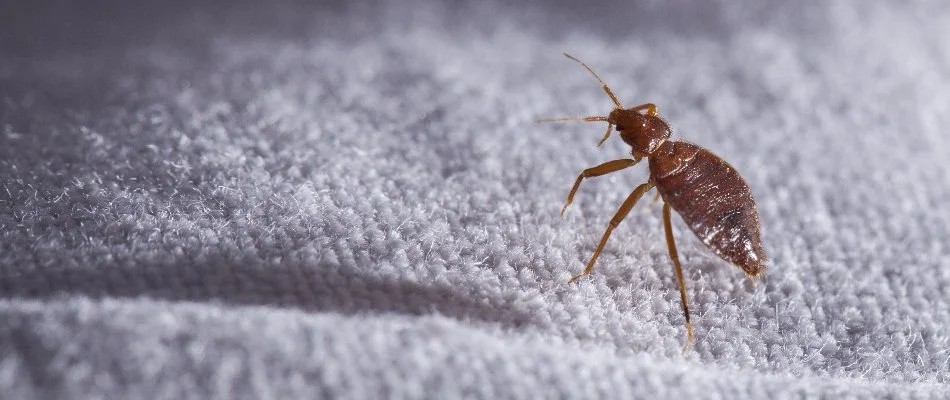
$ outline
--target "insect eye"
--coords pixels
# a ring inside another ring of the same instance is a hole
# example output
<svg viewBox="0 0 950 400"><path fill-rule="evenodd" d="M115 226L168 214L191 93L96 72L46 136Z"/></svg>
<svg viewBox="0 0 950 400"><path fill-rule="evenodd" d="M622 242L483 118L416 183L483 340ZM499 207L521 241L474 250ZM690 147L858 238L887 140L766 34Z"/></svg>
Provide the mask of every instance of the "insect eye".
<svg viewBox="0 0 950 400"><path fill-rule="evenodd" d="M617 126L616 124L616 131L618 131L619 132L624 130L624 127L623 126L618 124Z"/></svg>

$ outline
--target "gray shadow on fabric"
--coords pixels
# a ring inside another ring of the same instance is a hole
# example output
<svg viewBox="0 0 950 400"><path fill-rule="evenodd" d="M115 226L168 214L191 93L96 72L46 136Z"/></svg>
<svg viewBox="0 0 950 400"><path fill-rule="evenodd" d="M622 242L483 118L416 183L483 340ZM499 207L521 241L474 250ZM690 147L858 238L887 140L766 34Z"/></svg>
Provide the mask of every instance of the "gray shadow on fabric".
<svg viewBox="0 0 950 400"><path fill-rule="evenodd" d="M338 265L265 265L259 262L252 264L221 258L205 263L186 261L171 263L127 263L123 265L101 265L93 269L66 269L44 268L42 274L21 273L15 276L0 276L0 298L32 298L45 299L80 295L92 298L147 298L171 301L214 302L242 306L267 306L352 315L397 314L418 316L425 315L439 315L460 320L473 320L513 327L542 324L528 309L519 309L518 304L480 301L473 296L477 288L459 289L447 284L417 282L400 277L387 276Z"/></svg>

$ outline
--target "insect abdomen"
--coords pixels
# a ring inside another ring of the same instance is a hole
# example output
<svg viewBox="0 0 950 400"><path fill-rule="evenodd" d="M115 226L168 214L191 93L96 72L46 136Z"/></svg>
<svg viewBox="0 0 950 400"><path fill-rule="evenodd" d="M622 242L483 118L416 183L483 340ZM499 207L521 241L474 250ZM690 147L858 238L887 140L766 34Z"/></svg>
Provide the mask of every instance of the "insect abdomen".
<svg viewBox="0 0 950 400"><path fill-rule="evenodd" d="M767 261L767 257L761 242L758 216L755 203L747 184L734 168L712 153L696 145L680 141L663 144L669 157L674 159L658 160L663 152L650 160L651 174L661 195L681 216L694 233L712 250L722 258L740 267L748 276L757 277L764 271Z"/></svg>

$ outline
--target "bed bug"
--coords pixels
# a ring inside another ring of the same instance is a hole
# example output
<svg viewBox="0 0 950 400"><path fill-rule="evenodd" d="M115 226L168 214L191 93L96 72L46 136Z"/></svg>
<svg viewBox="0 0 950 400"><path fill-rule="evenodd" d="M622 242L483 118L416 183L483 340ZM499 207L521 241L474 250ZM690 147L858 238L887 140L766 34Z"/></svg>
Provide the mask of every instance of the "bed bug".
<svg viewBox="0 0 950 400"><path fill-rule="evenodd" d="M755 203L748 185L734 167L704 148L688 142L670 139L672 131L667 122L658 115L656 105L648 103L625 109L607 84L585 63L565 53L568 58L579 63L596 78L615 106L608 116L568 117L538 120L538 122L578 121L589 122L607 122L607 131L597 145L602 145L610 136L614 126L623 141L631 147L631 157L607 162L584 170L576 179L561 213L562 218L584 179L616 172L635 165L646 157L649 167L649 179L632 191L611 220L597 247L583 272L571 278L569 283L574 282L590 273L612 232L627 215L639 199L654 187L663 201L663 221L668 251L675 270L687 332L686 351L694 339L682 269L673 236L670 210L675 210L700 240L722 259L739 267L752 282L759 278L766 268L767 258L760 236L759 219Z"/></svg>

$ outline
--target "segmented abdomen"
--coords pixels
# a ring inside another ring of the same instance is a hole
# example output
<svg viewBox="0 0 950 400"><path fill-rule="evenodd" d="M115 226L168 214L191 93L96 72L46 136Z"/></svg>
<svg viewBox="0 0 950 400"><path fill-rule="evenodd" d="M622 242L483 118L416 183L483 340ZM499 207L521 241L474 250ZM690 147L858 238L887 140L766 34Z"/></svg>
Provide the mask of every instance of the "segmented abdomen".
<svg viewBox="0 0 950 400"><path fill-rule="evenodd" d="M758 216L755 203L747 184L734 168L711 152L693 144L678 141L665 144L650 160L651 175L662 198L676 210L691 229L709 248L722 258L740 267L748 275L756 277L764 271L767 261L767 257L761 242Z"/></svg>

